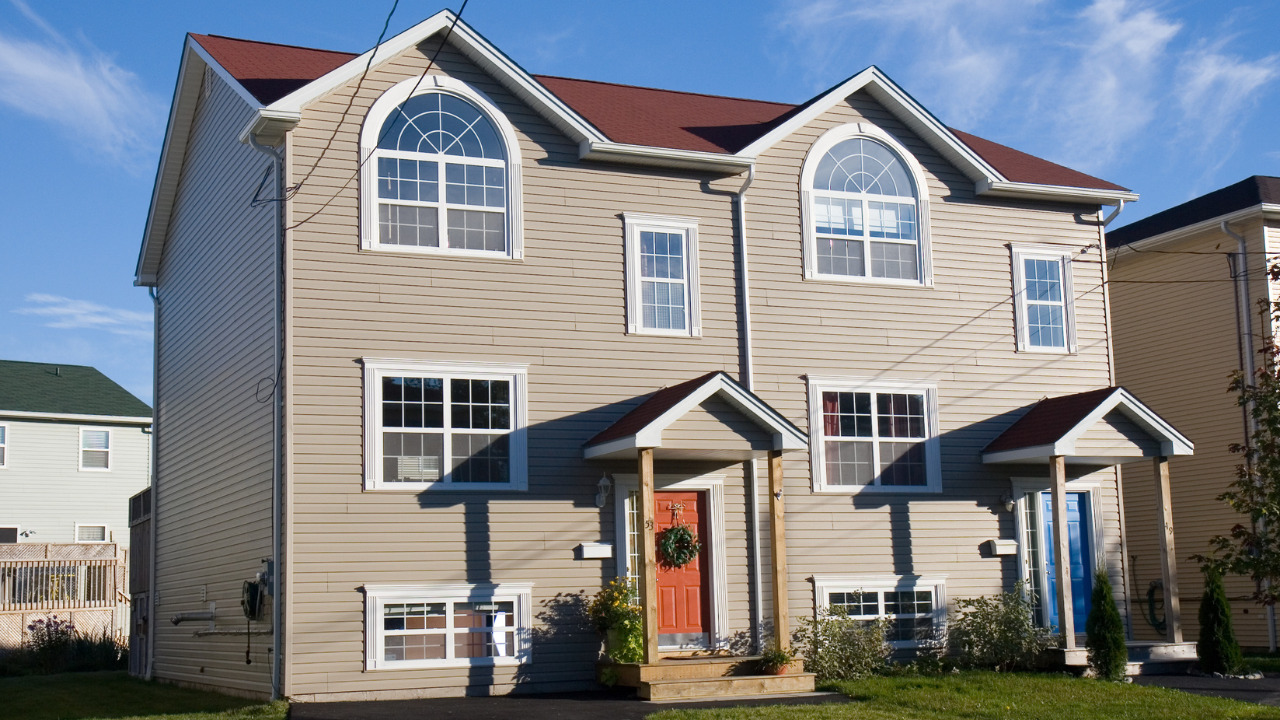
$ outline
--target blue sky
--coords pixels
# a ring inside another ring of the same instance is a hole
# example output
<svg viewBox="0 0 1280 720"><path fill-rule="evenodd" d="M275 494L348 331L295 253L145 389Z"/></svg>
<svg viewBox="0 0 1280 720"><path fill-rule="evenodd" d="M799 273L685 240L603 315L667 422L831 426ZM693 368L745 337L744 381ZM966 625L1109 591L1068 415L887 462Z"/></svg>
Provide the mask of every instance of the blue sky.
<svg viewBox="0 0 1280 720"><path fill-rule="evenodd" d="M531 72L798 103L871 64L878 65L946 123L1131 187L1143 195L1118 220L1121 225L1253 174L1280 175L1280 46L1273 41L1280 24L1280 4L1269 0L894 0L737 0L721 2L628 2L471 0L463 18ZM183 39L188 31L362 52L374 43L393 1L291 0L211 3L75 0L48 4L0 0L0 152L6 171L0 177L0 358L94 365L147 401L151 400L151 305L145 291L131 282ZM391 21L392 35L441 9L437 2L402 0Z"/></svg>

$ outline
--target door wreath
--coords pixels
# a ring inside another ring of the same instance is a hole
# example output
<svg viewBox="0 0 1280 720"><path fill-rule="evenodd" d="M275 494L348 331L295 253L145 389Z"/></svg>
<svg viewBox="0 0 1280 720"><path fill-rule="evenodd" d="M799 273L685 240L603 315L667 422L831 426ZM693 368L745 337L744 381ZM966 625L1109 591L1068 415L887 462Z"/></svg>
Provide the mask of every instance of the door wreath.
<svg viewBox="0 0 1280 720"><path fill-rule="evenodd" d="M678 522L660 533L658 539L658 548L663 563L676 568L681 568L693 561L700 553L701 545L696 535L690 526L682 520L683 504L676 503L672 505L672 511Z"/></svg>

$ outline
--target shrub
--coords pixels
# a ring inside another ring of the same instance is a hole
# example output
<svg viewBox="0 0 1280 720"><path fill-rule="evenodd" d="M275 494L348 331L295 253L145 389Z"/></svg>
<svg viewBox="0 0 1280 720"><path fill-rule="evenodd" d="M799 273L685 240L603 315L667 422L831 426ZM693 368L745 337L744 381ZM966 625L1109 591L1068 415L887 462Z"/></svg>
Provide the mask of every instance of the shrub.
<svg viewBox="0 0 1280 720"><path fill-rule="evenodd" d="M962 666L1006 671L1033 668L1045 650L1052 646L1053 640L1048 630L1037 626L1033 621L1032 602L1024 583L1020 582L1015 586L1014 591L996 596L961 599L956 600L958 617L950 622L948 630L948 649Z"/></svg>
<svg viewBox="0 0 1280 720"><path fill-rule="evenodd" d="M21 647L0 654L0 676L42 674L126 669L128 665L128 649L126 644L105 630L96 636L78 632L72 622L54 616L36 620L27 626L28 634Z"/></svg>
<svg viewBox="0 0 1280 720"><path fill-rule="evenodd" d="M1205 570L1205 584L1198 617L1200 626L1197 649L1202 669L1207 672L1215 672L1234 675L1240 671L1243 661L1241 650L1234 634L1230 613L1230 607L1223 584L1221 573L1208 566Z"/></svg>
<svg viewBox="0 0 1280 720"><path fill-rule="evenodd" d="M892 649L886 641L888 621L884 619L869 621L850 618L841 608L821 612L817 617L801 619L794 637L795 647L804 658L805 671L816 673L819 682L854 679L885 671L888 667Z"/></svg>
<svg viewBox="0 0 1280 720"><path fill-rule="evenodd" d="M1100 569L1095 573L1092 596L1092 606L1086 622L1086 647L1088 651L1088 662L1100 678L1110 680L1121 680L1125 676L1128 660L1128 655L1123 621L1116 606L1109 578L1104 570Z"/></svg>
<svg viewBox="0 0 1280 720"><path fill-rule="evenodd" d="M627 580L619 578L609 582L587 605L587 616L593 627L606 636L606 655L615 662L632 663L643 661L644 647L642 609L638 602L634 588Z"/></svg>
<svg viewBox="0 0 1280 720"><path fill-rule="evenodd" d="M24 643L32 665L39 673L55 673L67 664L70 658L70 652L75 635L75 625L67 620L60 620L56 614L44 619L38 619L27 626L28 636Z"/></svg>

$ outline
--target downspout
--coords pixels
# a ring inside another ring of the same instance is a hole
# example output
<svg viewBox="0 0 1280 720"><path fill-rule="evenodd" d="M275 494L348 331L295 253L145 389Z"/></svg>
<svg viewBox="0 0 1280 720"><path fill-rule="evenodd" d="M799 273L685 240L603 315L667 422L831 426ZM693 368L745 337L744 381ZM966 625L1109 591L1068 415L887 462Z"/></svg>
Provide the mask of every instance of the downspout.
<svg viewBox="0 0 1280 720"><path fill-rule="evenodd" d="M1106 228L1123 210L1126 201L1120 199L1117 206L1101 221L1099 231L1099 244L1103 293L1104 326L1107 342L1108 373L1109 383L1113 386L1119 385L1115 369L1109 290L1109 278L1108 255L1105 236ZM1120 567L1125 604L1125 630L1127 639L1133 640L1133 599L1130 586L1130 559L1127 542L1122 471L1122 465L1115 465L1117 500L1117 510L1120 527L1121 555Z"/></svg>
<svg viewBox="0 0 1280 720"><path fill-rule="evenodd" d="M158 602L157 589L157 545L159 512L158 499L159 411L160 407L159 382L160 339L161 329L161 304L155 285L150 285L147 291L153 302L153 386L152 405L153 409L151 443L151 494L150 549L147 606L147 659L143 675L146 680L153 680L157 626L156 622Z"/></svg>
<svg viewBox="0 0 1280 720"><path fill-rule="evenodd" d="M1224 220L1219 224L1222 232L1237 241L1237 252L1229 257L1236 302L1238 348L1241 369L1249 383L1254 382L1256 370L1254 359L1255 355L1250 308L1250 292L1247 239L1230 228L1228 222ZM1246 403L1242 408L1246 445L1250 445L1257 426L1253 413L1252 403ZM1266 607L1269 649L1271 653L1277 650L1277 634L1275 608L1270 605ZM1265 518L1258 523L1265 529ZM1246 455L1246 463L1252 463Z"/></svg>
<svg viewBox="0 0 1280 720"><path fill-rule="evenodd" d="M755 163L748 167L746 181L735 195L734 204L738 218L737 244L739 267L739 280L741 377L743 386L754 393L754 369L749 292L748 251L746 231L746 214L745 195L755 179ZM756 463L753 459L746 463L746 470L751 518L751 590L754 600L751 604L753 641L757 652L763 649L762 565L761 561L759 479Z"/></svg>
<svg viewBox="0 0 1280 720"><path fill-rule="evenodd" d="M276 217L274 239L274 270L273 277L275 309L273 320L275 341L274 346L273 429L272 502L272 559L270 583L272 599L272 641L271 700L281 698L282 676L283 593L282 542L282 493L283 474L282 470L283 340L283 259L285 196L283 153L260 143L251 132L246 138L253 148L271 158L275 177L275 191Z"/></svg>

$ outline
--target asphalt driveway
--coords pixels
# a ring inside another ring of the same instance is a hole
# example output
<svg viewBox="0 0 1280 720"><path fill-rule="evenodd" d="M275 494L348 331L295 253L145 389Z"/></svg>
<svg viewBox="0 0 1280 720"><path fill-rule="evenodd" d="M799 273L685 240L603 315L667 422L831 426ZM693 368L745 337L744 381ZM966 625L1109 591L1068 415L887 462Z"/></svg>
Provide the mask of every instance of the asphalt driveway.
<svg viewBox="0 0 1280 720"><path fill-rule="evenodd" d="M1204 677L1181 674L1177 675L1157 675L1135 676L1134 683L1142 685L1164 687L1202 695L1221 697L1274 706L1280 706L1280 676L1269 676L1256 680Z"/></svg>

